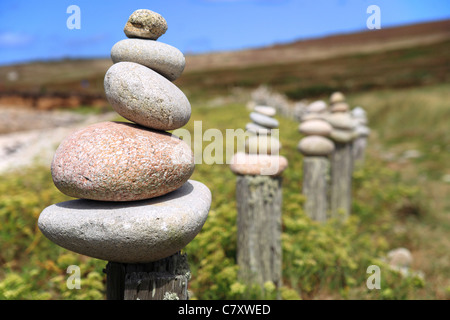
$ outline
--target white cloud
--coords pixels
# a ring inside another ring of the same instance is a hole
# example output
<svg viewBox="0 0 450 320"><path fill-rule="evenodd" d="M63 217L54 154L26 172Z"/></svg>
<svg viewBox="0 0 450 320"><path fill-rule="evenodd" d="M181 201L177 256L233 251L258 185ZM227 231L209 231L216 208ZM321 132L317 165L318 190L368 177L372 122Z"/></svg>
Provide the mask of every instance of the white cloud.
<svg viewBox="0 0 450 320"><path fill-rule="evenodd" d="M5 48L17 48L24 47L30 44L34 39L34 37L28 34L21 33L17 32L0 32L0 47Z"/></svg>

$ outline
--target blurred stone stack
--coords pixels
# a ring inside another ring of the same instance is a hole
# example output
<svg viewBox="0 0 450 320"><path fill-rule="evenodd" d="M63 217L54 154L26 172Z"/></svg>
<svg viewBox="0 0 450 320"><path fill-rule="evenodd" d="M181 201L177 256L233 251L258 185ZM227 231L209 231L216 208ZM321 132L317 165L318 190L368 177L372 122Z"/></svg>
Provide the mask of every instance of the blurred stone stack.
<svg viewBox="0 0 450 320"><path fill-rule="evenodd" d="M189 179L194 170L194 158L190 147L180 139L166 131L182 127L190 120L191 106L184 93L171 82L179 77L184 70L185 62L183 54L172 46L156 41L167 29L166 21L157 13L143 9L135 11L130 17L124 31L129 38L116 43L112 49L111 56L114 63L105 75L104 84L106 96L116 112L134 123L118 122L107 122L95 124L73 133L64 140L56 151L51 168L53 180L59 190L69 196L79 199L52 205L41 213L38 223L41 232L52 241L65 248L87 256L118 263L147 263L157 261L178 253L199 233L206 220L211 202L211 194L208 188L200 183Z"/></svg>
<svg viewBox="0 0 450 320"><path fill-rule="evenodd" d="M302 118L302 122L299 126L299 132L306 136L298 143L298 150L304 155L303 162L303 183L302 192L306 198L304 209L307 215L313 220L322 222L327 220L329 206L328 203L328 185L329 169L330 165L329 160L329 156L334 150L334 143L328 138L331 134L333 127L325 120L327 117L327 106L325 102L321 101L316 101L307 106L306 113Z"/></svg>
<svg viewBox="0 0 450 320"><path fill-rule="evenodd" d="M326 118L333 128L330 137L335 143L335 150L332 155L331 162L331 195L330 200L331 212L331 216L336 218L339 217L345 219L350 215L351 209L351 192L353 165L352 148L352 143L355 137L355 133L356 123L349 111L349 106L346 101L345 96L340 92L334 92L330 98L330 108L331 114Z"/></svg>
<svg viewBox="0 0 450 320"><path fill-rule="evenodd" d="M282 201L282 172L286 169L288 164L287 159L279 154L281 146L279 139L278 121L274 117L277 109L269 106L256 105L250 115L252 122L246 125L246 131L245 152L239 151L231 158L230 169L236 176L237 234L237 262L239 266L238 278L245 283L256 284L262 287L269 281L277 287L282 285L282 257L281 234L282 219L281 215Z"/></svg>
<svg viewBox="0 0 450 320"><path fill-rule="evenodd" d="M263 175L276 176L282 173L287 168L287 159L279 154L281 148L281 144L278 138L278 132L279 122L274 117L276 114L276 109L272 107L257 105L250 114L251 122L246 125L246 131L250 135L245 142L245 152L237 152L231 160L230 168L235 174L246 175Z"/></svg>
<svg viewBox="0 0 450 320"><path fill-rule="evenodd" d="M353 153L354 165L363 165L365 158L365 152L367 145L368 136L370 135L370 130L367 125L368 125L367 115L365 110L359 106L356 106L351 112L352 116L356 123L355 134L355 139L353 143Z"/></svg>

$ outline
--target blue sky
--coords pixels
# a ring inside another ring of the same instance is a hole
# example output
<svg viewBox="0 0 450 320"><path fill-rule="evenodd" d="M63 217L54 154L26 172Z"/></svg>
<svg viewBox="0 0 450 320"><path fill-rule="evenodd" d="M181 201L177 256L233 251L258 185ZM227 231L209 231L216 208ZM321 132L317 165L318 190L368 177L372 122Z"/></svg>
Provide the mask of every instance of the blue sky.
<svg viewBox="0 0 450 320"><path fill-rule="evenodd" d="M174 46L186 54L239 49L264 46L339 33L367 30L366 21L370 15L366 11L369 5L379 5L381 12L381 27L386 28L392 26L437 20L450 19L450 0L156 0L152 1L128 0L124 1L102 0L0 0L0 65L37 60L88 57L108 57L111 47L118 41L125 38L123 28L129 16L134 10L144 8L158 12L168 21L169 30L158 40ZM78 5L81 11L81 29L68 30L66 22L70 15L66 11L70 5Z"/></svg>

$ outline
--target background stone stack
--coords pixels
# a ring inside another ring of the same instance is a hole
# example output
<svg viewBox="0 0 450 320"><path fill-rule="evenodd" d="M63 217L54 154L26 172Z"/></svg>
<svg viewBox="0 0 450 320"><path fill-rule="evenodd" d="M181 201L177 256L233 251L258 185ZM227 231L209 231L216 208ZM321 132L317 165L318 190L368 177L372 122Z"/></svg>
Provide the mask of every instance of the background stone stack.
<svg viewBox="0 0 450 320"><path fill-rule="evenodd" d="M306 136L298 143L298 150L304 155L303 164L303 181L302 192L306 198L304 208L306 214L312 219L316 221L326 221L329 207L328 202L328 182L330 162L329 161L329 156L334 150L334 145L332 141L326 137L330 136L333 129L331 125L325 120L327 115L327 106L325 102L321 101L317 101L308 105L306 114L302 117L302 121L299 127L299 131Z"/></svg>
<svg viewBox="0 0 450 320"><path fill-rule="evenodd" d="M207 187L196 181L189 180L194 170L194 158L190 147L179 138L164 131L180 128L190 120L191 106L185 95L171 82L180 76L184 69L185 61L183 54L176 48L156 41L168 28L163 16L149 10L137 10L130 17L123 32L130 38L119 42L112 47L111 56L114 64L106 73L104 82L105 92L109 102L120 115L135 123L115 122L106 122L93 125L72 134L63 141L57 150L52 163L51 172L55 184L61 192L78 199L50 206L41 213L38 224L43 234L58 245L78 253L115 263L145 263L156 262L179 253L199 232L206 220L211 202L211 193ZM187 278L178 284L183 287L180 298L187 298Z"/></svg>
<svg viewBox="0 0 450 320"><path fill-rule="evenodd" d="M365 152L367 145L367 140L371 130L367 127L368 123L366 112L362 107L356 106L351 112L353 118L356 122L355 135L356 135L355 139L353 143L353 157L355 165L363 165L365 158Z"/></svg>
<svg viewBox="0 0 450 320"><path fill-rule="evenodd" d="M276 109L269 106L255 106L253 112L250 113L251 122L246 125L246 130L249 135L245 143L245 152L237 152L231 160L230 168L236 175L258 175L277 176L283 172L287 167L287 159L279 154L281 147L278 137L278 131L279 123L274 117L276 113Z"/></svg>
<svg viewBox="0 0 450 320"><path fill-rule="evenodd" d="M237 262L239 266L239 271L238 275L241 281L251 284L257 284L263 289L266 282L270 281L278 288L282 283L281 211L282 205L282 173L287 167L288 163L286 158L279 155L280 145L278 138L278 121L273 118L276 112L274 108L266 106L256 106L250 116L253 122L246 125L247 132L250 136L246 142L246 152L237 152L231 160L230 168L237 176L236 188L237 216Z"/></svg>
<svg viewBox="0 0 450 320"><path fill-rule="evenodd" d="M335 143L335 150L332 155L331 162L331 194L330 201L332 217L340 217L345 220L350 214L351 210L351 191L353 167L352 145L355 135L354 131L356 124L349 112L349 107L345 100L345 96L339 92L334 92L330 98L330 108L331 114L327 117L327 121L332 125L333 129L330 136Z"/></svg>

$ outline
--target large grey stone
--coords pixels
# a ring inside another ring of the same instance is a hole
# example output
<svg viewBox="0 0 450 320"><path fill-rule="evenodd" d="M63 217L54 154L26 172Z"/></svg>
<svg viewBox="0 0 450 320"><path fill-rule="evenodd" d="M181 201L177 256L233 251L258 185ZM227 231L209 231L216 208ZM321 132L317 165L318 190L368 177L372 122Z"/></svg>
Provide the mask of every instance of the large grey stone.
<svg viewBox="0 0 450 320"><path fill-rule="evenodd" d="M41 214L38 220L38 227L46 237L58 245L72 251L95 258L109 261L125 263L145 263L159 260L169 256L184 248L199 233L207 218L211 203L211 194L209 188L197 181L189 180L180 188L164 196L143 201L120 203L103 202L87 200L75 200L64 202L47 207Z"/></svg>
<svg viewBox="0 0 450 320"><path fill-rule="evenodd" d="M52 162L51 169L53 180L57 188L62 192L71 197L104 201L128 201L141 200L159 196L172 191L182 186L190 177L194 170L194 159L192 150L184 141L169 133L151 130L129 123L104 122L89 126L73 133L64 140L57 149Z"/></svg>
<svg viewBox="0 0 450 320"><path fill-rule="evenodd" d="M177 48L161 42L139 39L125 39L116 43L111 50L111 58L114 63L123 62L134 62L146 66L162 75L171 81L176 80L182 73L185 67L185 57Z"/></svg>
<svg viewBox="0 0 450 320"><path fill-rule="evenodd" d="M188 100L182 91L170 81L156 72L142 65L131 62L119 62L110 67L105 76L104 84L106 96L115 111L125 118L146 127L161 130L173 130L182 127L189 121L191 114L191 106Z"/></svg>

